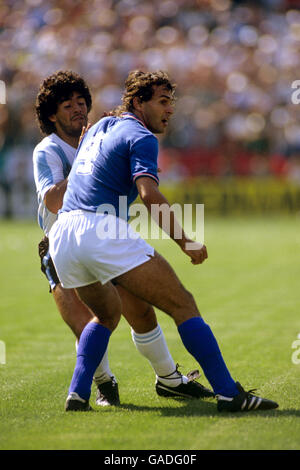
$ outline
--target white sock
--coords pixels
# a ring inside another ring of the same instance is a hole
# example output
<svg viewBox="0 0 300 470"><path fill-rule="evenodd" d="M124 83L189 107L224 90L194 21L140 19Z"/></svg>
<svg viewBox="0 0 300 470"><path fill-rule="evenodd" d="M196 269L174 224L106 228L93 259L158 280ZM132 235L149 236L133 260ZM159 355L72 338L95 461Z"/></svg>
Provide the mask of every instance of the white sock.
<svg viewBox="0 0 300 470"><path fill-rule="evenodd" d="M93 379L96 384L97 385L110 381L112 378L117 382L116 378L112 372L111 371L109 366L108 355L108 349L106 349L106 350L103 357L94 374L94 375ZM78 347L78 342L76 339L76 352Z"/></svg>
<svg viewBox="0 0 300 470"><path fill-rule="evenodd" d="M109 366L108 355L108 349L106 349L106 350L103 357L94 374L94 380L96 384L97 385L101 384L111 380L112 378L117 382L116 378L112 372L111 371Z"/></svg>
<svg viewBox="0 0 300 470"><path fill-rule="evenodd" d="M183 376L176 371L176 366L168 349L164 335L159 325L151 331L143 334L138 334L131 329L132 338L135 345L138 350L143 356L147 358L155 372L160 382L171 387L175 387L188 381L187 377Z"/></svg>

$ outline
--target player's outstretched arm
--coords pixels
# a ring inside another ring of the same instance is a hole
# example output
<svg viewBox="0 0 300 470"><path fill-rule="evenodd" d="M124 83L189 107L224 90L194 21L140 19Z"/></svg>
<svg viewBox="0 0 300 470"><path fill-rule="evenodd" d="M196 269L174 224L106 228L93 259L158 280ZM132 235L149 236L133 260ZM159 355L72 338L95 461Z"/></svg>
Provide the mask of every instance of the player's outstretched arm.
<svg viewBox="0 0 300 470"><path fill-rule="evenodd" d="M192 241L185 233L183 229L177 220L173 211L164 195L161 193L155 180L149 177L139 177L136 181L136 185L141 199L147 208L151 216L159 226L163 230L177 243L185 254L190 257L193 264L201 264L207 257L207 250L205 245ZM164 211L152 211L154 205L164 205ZM163 217L167 217L170 223L166 224L164 222ZM153 214L158 214L156 219Z"/></svg>

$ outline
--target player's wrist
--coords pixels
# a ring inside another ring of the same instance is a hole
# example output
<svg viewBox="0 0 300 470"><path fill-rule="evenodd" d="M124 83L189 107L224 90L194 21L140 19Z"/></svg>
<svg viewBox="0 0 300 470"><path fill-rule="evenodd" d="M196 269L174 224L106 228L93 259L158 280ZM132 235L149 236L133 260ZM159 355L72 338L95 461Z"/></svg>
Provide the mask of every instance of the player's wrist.
<svg viewBox="0 0 300 470"><path fill-rule="evenodd" d="M177 239L175 239L176 242L183 251L185 251L187 242L189 242L190 241L188 237L183 233L181 237Z"/></svg>

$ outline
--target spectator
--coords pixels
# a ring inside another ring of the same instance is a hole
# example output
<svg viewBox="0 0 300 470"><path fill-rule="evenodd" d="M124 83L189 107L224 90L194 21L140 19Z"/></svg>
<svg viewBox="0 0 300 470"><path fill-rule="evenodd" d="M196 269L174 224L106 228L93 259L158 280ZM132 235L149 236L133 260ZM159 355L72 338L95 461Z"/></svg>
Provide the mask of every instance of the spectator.
<svg viewBox="0 0 300 470"><path fill-rule="evenodd" d="M161 166L170 171L170 179L204 174L222 177L229 174L266 175L285 176L295 181L300 180L293 176L293 167L298 175L297 165L278 165L278 159L288 161L288 155L299 151L300 107L291 102L291 83L299 78L300 12L294 2L274 1L256 1L208 0L201 2L194 0L92 0L88 3L77 0L7 0L0 8L0 79L6 83L7 105L0 104L0 180L3 189L11 183L9 173L13 165L22 160L22 179L28 172L23 168L30 166L32 149L40 137L34 121L34 99L40 82L47 75L59 69L72 69L85 77L93 93L94 103L91 120L118 104L121 85L129 70L136 68L150 69L166 69L178 85L179 104L168 134L161 140ZM239 153L230 157L221 154L224 141L232 143L232 148ZM176 151L176 162L169 163L168 153ZM260 156L259 145L264 141L268 150ZM249 152L249 146L255 148L253 159ZM193 153L194 169L189 165ZM26 184L31 184L30 178L26 177ZM161 175L163 180L167 175L167 171ZM250 161L246 164L245 154Z"/></svg>

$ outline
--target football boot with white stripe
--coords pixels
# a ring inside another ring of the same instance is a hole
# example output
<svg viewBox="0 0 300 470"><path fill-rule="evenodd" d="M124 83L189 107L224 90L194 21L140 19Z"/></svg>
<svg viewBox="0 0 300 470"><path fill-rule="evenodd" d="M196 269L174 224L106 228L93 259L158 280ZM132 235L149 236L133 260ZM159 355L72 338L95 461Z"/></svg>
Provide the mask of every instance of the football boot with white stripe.
<svg viewBox="0 0 300 470"><path fill-rule="evenodd" d="M92 411L92 409L90 405L89 406L89 401L87 400L82 399L76 392L72 392L68 395L65 406L65 411Z"/></svg>
<svg viewBox="0 0 300 470"><path fill-rule="evenodd" d="M236 382L236 386L240 393L232 398L227 397L220 395L216 395L217 401L217 407L218 411L239 412L253 411L260 410L269 410L277 408L279 405L275 402L271 400L263 398L253 395L254 390L245 391L239 382Z"/></svg>
<svg viewBox="0 0 300 470"><path fill-rule="evenodd" d="M156 384L156 391L159 396L166 397L171 397L176 398L180 397L185 398L209 398L215 396L213 392L195 380L200 376L198 369L188 373L187 376L188 380L185 384L181 377L182 383L174 387L167 385L164 383L160 382L158 377ZM178 370L178 363L176 367L176 371L182 378L182 374ZM168 379L168 375L160 378ZM178 379L178 376L173 378ZM171 382L172 378L169 378Z"/></svg>

